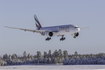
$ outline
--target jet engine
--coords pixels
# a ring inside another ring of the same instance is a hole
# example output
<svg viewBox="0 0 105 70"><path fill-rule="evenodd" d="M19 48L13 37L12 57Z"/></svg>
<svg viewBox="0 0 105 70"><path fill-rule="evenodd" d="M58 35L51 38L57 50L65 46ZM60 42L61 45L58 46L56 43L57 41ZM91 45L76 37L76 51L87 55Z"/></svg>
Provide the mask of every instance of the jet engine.
<svg viewBox="0 0 105 70"><path fill-rule="evenodd" d="M49 32L48 34L51 38L53 36L53 32Z"/></svg>
<svg viewBox="0 0 105 70"><path fill-rule="evenodd" d="M52 37L54 35L53 32L49 31L48 32L42 33L40 34L48 37Z"/></svg>
<svg viewBox="0 0 105 70"><path fill-rule="evenodd" d="M78 37L79 35L78 31L77 33L74 33L74 38Z"/></svg>

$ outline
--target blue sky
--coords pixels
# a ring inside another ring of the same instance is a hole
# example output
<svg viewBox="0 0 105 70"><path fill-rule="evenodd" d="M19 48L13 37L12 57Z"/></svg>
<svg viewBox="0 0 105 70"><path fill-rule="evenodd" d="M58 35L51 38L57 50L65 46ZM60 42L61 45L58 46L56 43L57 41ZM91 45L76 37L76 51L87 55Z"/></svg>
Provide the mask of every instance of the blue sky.
<svg viewBox="0 0 105 70"><path fill-rule="evenodd" d="M69 54L73 54L76 51L81 54L87 54L94 53L92 54L99 53L105 53L105 31L105 0L51 0L53 1L49 0L0 0L0 55L6 54L4 53L10 54L17 53L15 54L22 55L25 50L27 53L34 54L38 51L44 52L45 51L52 50L52 53L55 49L59 50L57 49L67 50ZM80 31L80 36L75 39L70 35L66 35L66 40L62 42L62 41L58 40L62 37L53 37L51 41L45 41L45 38L47 37L41 36L42 35L36 33L26 32L19 30L10 29L3 27L6 26L10 26L23 28L32 29L36 29L35 25L34 14L36 14L40 22L43 27L48 26L60 25L73 24L78 25L80 28L89 27L89 29Z"/></svg>

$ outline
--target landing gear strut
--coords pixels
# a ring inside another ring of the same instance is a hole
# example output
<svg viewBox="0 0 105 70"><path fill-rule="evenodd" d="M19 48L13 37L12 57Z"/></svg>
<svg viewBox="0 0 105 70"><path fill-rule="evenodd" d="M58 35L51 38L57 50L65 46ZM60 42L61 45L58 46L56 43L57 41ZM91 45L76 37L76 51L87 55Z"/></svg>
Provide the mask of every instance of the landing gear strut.
<svg viewBox="0 0 105 70"><path fill-rule="evenodd" d="M59 40L62 41L66 39L63 34L62 36L63 37Z"/></svg>
<svg viewBox="0 0 105 70"><path fill-rule="evenodd" d="M47 37L46 40L47 41L48 41L52 38Z"/></svg>

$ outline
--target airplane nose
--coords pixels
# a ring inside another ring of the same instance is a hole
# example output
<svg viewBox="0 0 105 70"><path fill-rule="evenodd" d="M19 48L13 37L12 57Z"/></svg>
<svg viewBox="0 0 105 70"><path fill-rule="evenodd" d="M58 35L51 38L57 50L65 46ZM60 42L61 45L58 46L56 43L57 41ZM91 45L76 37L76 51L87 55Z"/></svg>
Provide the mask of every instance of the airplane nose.
<svg viewBox="0 0 105 70"><path fill-rule="evenodd" d="M80 30L80 28L78 28L78 33Z"/></svg>

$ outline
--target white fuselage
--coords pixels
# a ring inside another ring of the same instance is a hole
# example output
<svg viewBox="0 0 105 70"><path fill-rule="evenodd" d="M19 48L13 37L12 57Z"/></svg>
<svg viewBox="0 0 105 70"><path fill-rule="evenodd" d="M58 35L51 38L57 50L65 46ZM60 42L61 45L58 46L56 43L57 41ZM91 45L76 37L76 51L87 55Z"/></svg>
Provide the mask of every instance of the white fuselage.
<svg viewBox="0 0 105 70"><path fill-rule="evenodd" d="M76 33L80 31L80 28L78 26L74 25L61 25L59 26L53 26L40 28L40 30L45 30L51 32L55 33L54 34L53 36L59 36L68 34L72 34ZM46 36L47 36L47 35L46 34Z"/></svg>

